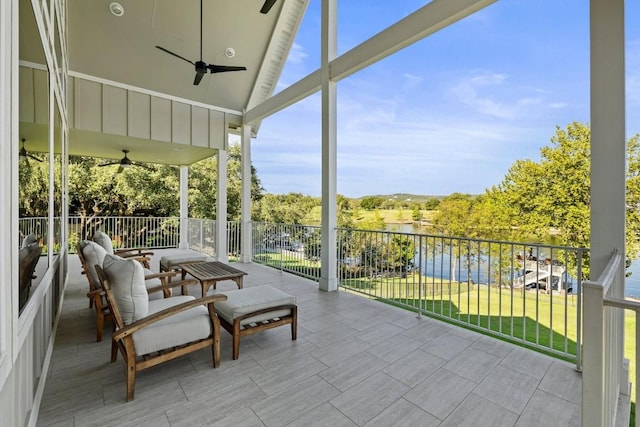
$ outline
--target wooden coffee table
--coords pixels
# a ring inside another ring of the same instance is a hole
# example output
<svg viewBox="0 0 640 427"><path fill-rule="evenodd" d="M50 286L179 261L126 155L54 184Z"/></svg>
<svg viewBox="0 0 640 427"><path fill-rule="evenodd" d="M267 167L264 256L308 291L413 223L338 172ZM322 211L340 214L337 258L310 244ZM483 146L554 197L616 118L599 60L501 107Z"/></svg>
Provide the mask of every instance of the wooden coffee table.
<svg viewBox="0 0 640 427"><path fill-rule="evenodd" d="M212 261L210 262L202 262L186 264L182 264L183 276L186 272L200 281L202 288L202 295L205 296L211 284L215 290L218 281L233 280L237 285L239 290L243 288L243 276L247 274L246 272L239 270L224 263L216 261Z"/></svg>

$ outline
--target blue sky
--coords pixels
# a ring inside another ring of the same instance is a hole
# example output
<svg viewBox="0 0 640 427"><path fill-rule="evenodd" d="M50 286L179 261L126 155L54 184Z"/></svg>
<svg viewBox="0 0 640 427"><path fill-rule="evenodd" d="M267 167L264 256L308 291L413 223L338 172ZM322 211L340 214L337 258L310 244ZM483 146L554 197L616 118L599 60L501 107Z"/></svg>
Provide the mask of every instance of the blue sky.
<svg viewBox="0 0 640 427"><path fill-rule="evenodd" d="M455 192L478 194L501 181L510 166L518 159L539 159L539 148L549 144L557 126L564 127L573 121L589 123L589 105L588 0L500 0L487 8L405 49L338 83L338 193L351 197L375 194L406 193L430 195L445 195ZM321 170L320 97L318 93L264 120L252 147L252 161L267 192L275 193L299 192L314 196L321 195ZM426 1L339 0L338 52L343 53L422 6ZM320 0L311 1L276 91L281 90L318 68L320 63ZM628 136L640 131L640 31L630 25L640 10L638 2L627 2Z"/></svg>

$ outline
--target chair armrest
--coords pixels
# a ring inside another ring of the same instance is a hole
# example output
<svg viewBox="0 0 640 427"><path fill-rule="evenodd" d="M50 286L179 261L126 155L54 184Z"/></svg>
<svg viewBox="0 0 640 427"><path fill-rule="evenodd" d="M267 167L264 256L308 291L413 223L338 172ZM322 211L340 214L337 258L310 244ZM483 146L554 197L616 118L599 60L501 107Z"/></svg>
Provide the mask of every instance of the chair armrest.
<svg viewBox="0 0 640 427"><path fill-rule="evenodd" d="M192 279L185 279L185 280L173 282L173 281L168 283L166 282L161 285L151 287L147 289L147 293L150 294L156 292L163 291L167 289L183 286L199 284L198 280ZM145 276L146 278L150 276Z"/></svg>
<svg viewBox="0 0 640 427"><path fill-rule="evenodd" d="M113 340L118 341L145 327L171 316L198 306L212 304L216 301L223 301L227 299L227 296L222 294L216 294L185 302L175 306L165 309L132 323L117 331L113 335Z"/></svg>
<svg viewBox="0 0 640 427"><path fill-rule="evenodd" d="M147 280L157 278L161 278L172 277L177 276L178 273L174 271L169 271L165 272L153 273L145 275L145 280Z"/></svg>
<svg viewBox="0 0 640 427"><path fill-rule="evenodd" d="M87 297L90 298L94 298L100 296L106 295L104 290L102 289L97 289L87 293Z"/></svg>
<svg viewBox="0 0 640 427"><path fill-rule="evenodd" d="M133 256L153 256L155 252L148 251L147 248L117 248L119 249L114 249L114 254L124 257ZM129 254L131 255L126 255Z"/></svg>

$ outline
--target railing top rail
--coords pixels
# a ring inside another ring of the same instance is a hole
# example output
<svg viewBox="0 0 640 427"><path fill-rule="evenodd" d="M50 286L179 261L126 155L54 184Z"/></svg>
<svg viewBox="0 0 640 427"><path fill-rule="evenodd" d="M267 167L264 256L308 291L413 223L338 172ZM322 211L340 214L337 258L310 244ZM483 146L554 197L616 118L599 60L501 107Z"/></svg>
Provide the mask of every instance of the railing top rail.
<svg viewBox="0 0 640 427"><path fill-rule="evenodd" d="M119 219L169 219L173 218L178 219L180 218L177 216L109 216L95 215L97 216L86 217L84 218L91 219L99 218L102 219L108 218ZM78 218L83 218L82 216L76 215L71 215L67 218L73 219Z"/></svg>
<svg viewBox="0 0 640 427"><path fill-rule="evenodd" d="M635 311L636 313L640 313L640 301L630 300L614 297L608 297L604 298L604 305Z"/></svg>
<svg viewBox="0 0 640 427"><path fill-rule="evenodd" d="M583 281L583 287L595 289L602 288L605 295L616 277L620 266L623 261L623 256L617 249L610 258L604 270L596 280L587 280Z"/></svg>
<svg viewBox="0 0 640 427"><path fill-rule="evenodd" d="M522 242L518 242L498 240L451 236L438 234L416 233L410 233L397 231L381 230L375 230L359 229L339 227L335 229L339 231L358 232L364 232L399 235L405 235L415 237L422 237L445 240L459 240L480 243L500 244L527 247L539 247L551 250L560 250L579 251L584 252L589 250L589 248L564 246L542 243Z"/></svg>

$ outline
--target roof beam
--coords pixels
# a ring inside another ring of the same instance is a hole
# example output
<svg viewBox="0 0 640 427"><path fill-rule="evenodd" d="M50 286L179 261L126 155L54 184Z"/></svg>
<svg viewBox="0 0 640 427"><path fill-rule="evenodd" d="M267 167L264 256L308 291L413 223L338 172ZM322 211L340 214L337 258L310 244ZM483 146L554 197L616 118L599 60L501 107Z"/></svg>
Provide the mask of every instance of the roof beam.
<svg viewBox="0 0 640 427"><path fill-rule="evenodd" d="M321 77L320 68L292 85L268 99L264 102L246 112L244 118L246 124L250 124L269 116L295 103L320 90L321 84Z"/></svg>
<svg viewBox="0 0 640 427"><path fill-rule="evenodd" d="M434 0L421 8L364 42L338 57L329 64L330 72L330 79L337 82L364 68L470 15L497 1L495 0ZM246 112L245 117L245 123L251 123L269 116L320 90L321 85L320 70L316 70L286 89Z"/></svg>

